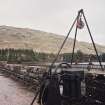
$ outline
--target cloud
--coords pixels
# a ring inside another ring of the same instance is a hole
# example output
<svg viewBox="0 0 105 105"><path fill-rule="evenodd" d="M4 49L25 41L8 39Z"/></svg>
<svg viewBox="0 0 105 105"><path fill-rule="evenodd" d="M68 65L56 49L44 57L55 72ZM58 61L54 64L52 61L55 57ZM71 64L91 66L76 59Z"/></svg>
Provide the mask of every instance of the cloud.
<svg viewBox="0 0 105 105"><path fill-rule="evenodd" d="M105 45L104 41L105 39L104 34L105 36L105 28L104 30L105 24L105 1L103 0L0 0L0 24L3 25L9 25L21 27L27 27L42 30L54 33L57 33L62 35L66 35L74 19L77 14L77 11L81 8L83 8L85 13L91 30L93 34L93 37L95 37L96 42L100 43ZM86 40L87 38L85 31L81 34L84 35L85 34L84 38L80 35L79 40ZM74 36L72 35L71 35L72 37ZM78 33L80 34L82 33ZM87 41L89 41L88 39Z"/></svg>

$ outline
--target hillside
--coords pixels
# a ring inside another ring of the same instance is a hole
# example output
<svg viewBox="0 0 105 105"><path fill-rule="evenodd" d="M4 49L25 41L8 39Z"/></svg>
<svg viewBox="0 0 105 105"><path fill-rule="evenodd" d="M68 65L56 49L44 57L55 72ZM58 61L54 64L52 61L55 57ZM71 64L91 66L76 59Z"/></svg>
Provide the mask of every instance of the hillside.
<svg viewBox="0 0 105 105"><path fill-rule="evenodd" d="M23 49L33 49L33 50L38 52L53 53L57 53L57 52L59 49L65 37L60 35L52 34L54 33L49 33L37 30L34 30L26 28L17 28L9 26L0 26L0 48L11 48L20 49L18 48ZM94 53L94 48L93 50L92 44L87 43L85 42L81 42L77 41L76 48L76 50L74 51L80 50L84 53L85 53L89 54ZM67 53L72 51L73 39L69 38L62 51L63 53ZM97 45L97 48L99 52L105 52L105 47L103 46Z"/></svg>

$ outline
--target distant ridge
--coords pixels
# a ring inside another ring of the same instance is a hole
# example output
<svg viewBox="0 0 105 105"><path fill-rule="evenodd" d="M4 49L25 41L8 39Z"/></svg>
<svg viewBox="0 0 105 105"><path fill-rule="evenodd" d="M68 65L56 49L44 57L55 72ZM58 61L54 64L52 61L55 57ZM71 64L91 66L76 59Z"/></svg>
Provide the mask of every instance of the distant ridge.
<svg viewBox="0 0 105 105"><path fill-rule="evenodd" d="M37 52L53 53L57 53L57 52L59 49L65 37L60 35L56 35L56 34L45 32L37 30L30 29L26 28L19 28L8 26L0 26L0 48L7 48L24 49L32 49ZM76 47L75 51L80 50L84 53L87 54L93 54L95 53L93 48L92 44L85 42L81 42L77 41ZM72 51L73 39L71 38L70 37L62 50L62 53L68 53ZM101 53L105 52L105 46L102 46L97 44L97 48L100 53Z"/></svg>

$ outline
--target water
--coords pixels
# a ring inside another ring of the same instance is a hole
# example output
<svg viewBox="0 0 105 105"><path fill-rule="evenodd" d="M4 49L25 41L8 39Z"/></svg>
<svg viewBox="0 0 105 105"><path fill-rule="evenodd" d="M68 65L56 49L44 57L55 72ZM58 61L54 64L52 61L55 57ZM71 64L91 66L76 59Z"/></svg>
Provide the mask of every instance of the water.
<svg viewBox="0 0 105 105"><path fill-rule="evenodd" d="M27 91L29 90L25 88L27 87L25 87L19 83L7 77L3 76L0 74L0 105L30 105L31 102L34 96L34 93L29 91Z"/></svg>
<svg viewBox="0 0 105 105"><path fill-rule="evenodd" d="M99 65L99 62L92 62L92 64L97 65ZM83 63L78 63L81 64L89 64L89 62L81 62ZM105 65L105 62L101 62L102 65Z"/></svg>

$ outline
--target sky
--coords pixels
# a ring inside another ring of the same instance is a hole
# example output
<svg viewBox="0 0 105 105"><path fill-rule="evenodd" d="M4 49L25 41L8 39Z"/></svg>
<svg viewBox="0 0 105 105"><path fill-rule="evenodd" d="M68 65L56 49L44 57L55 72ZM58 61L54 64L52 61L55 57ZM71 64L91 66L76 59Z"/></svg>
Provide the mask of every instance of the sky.
<svg viewBox="0 0 105 105"><path fill-rule="evenodd" d="M91 32L95 42L100 44L105 45L105 4L105 0L0 0L0 25L5 25L19 27L26 28L30 28L38 30L40 30L66 36L72 23L77 15L79 9L84 9L84 12L88 22ZM84 29L80 30L78 30L78 35L77 40L91 42L88 32L85 25ZM70 37L74 38L74 34L75 28L74 29L70 35Z"/></svg>

